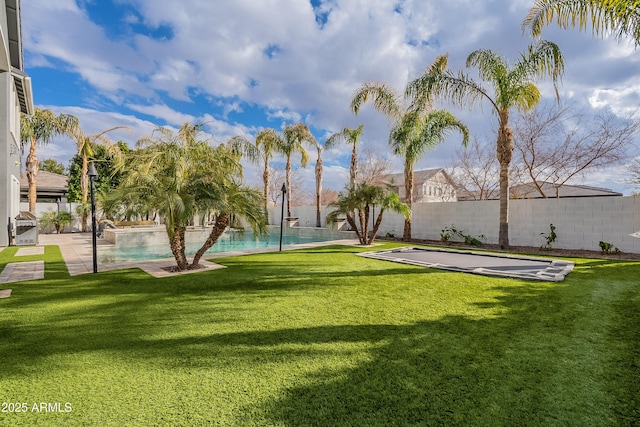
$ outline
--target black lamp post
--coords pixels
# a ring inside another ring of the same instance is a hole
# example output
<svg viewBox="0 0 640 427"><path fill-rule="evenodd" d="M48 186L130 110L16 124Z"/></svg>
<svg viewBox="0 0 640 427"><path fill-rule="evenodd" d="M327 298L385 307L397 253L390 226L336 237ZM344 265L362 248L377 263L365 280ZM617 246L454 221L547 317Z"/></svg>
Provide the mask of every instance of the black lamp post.
<svg viewBox="0 0 640 427"><path fill-rule="evenodd" d="M98 176L97 171L92 161L89 165L88 169L87 174L90 180L91 203L92 215L92 238L93 260L93 273L98 273L97 264L97 241L96 218L95 193L95 181Z"/></svg>
<svg viewBox="0 0 640 427"><path fill-rule="evenodd" d="M279 251L283 250L282 249L283 228L284 216L284 208L286 189L286 185L283 183L281 190L282 192L282 198L281 217L281 221L280 238Z"/></svg>

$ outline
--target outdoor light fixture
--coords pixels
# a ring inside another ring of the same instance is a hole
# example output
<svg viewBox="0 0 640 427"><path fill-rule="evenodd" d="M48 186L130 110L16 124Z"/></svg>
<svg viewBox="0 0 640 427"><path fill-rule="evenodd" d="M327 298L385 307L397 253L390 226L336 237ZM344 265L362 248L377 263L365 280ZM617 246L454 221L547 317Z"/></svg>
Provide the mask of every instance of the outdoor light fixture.
<svg viewBox="0 0 640 427"><path fill-rule="evenodd" d="M92 217L92 238L93 260L93 273L98 273L97 264L97 241L96 218L95 191L95 181L98 177L98 173L92 161L88 168L87 174L90 180L91 201Z"/></svg>
<svg viewBox="0 0 640 427"><path fill-rule="evenodd" d="M282 249L283 228L284 217L284 213L285 195L287 190L286 189L286 185L283 183L281 190L282 192L282 197L281 218L281 223L280 236L279 251L283 250Z"/></svg>

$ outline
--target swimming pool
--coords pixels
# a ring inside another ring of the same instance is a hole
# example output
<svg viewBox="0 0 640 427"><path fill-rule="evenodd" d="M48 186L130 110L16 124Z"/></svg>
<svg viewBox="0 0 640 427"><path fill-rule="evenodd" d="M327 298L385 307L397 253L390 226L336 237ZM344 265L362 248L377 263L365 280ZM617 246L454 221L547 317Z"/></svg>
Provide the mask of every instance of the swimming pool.
<svg viewBox="0 0 640 427"><path fill-rule="evenodd" d="M109 264L131 262L167 258L174 258L168 243L159 245L141 245L134 247L98 246L98 259L100 263ZM213 253L250 250L255 249L275 248L279 247L280 239L279 233L271 233L257 238L249 231L242 233L235 231L226 231L219 239L206 253ZM326 236L303 237L296 235L283 235L282 246L335 240L335 237ZM201 246L201 243L187 244L186 253L188 257L193 256Z"/></svg>

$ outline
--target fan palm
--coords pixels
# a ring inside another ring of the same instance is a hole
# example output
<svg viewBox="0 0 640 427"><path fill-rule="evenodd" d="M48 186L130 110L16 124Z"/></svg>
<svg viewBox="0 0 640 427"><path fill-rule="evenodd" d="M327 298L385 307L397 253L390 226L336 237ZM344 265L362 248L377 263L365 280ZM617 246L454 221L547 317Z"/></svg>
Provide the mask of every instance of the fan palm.
<svg viewBox="0 0 640 427"><path fill-rule="evenodd" d="M314 138L307 126L302 123L296 123L298 124L285 126L278 150L280 153L284 154L286 158L285 177L287 192L286 191L287 216L291 218L291 173L292 167L291 162L291 158L294 153L300 153L301 157L301 166L306 167L308 163L308 154L302 143L306 141L314 141Z"/></svg>
<svg viewBox="0 0 640 427"><path fill-rule="evenodd" d="M486 100L498 117L497 156L500 166L500 196L499 243L504 249L509 247L508 224L509 192L509 171L513 150L513 135L509 125L510 110L514 108L524 111L534 108L540 100L540 92L533 82L535 78L551 75L558 95L556 84L564 69L563 57L559 48L556 44L546 41L540 41L530 46L516 63L510 65L507 60L491 50L479 49L469 55L466 62L467 67L476 67L481 81L489 83L490 87L486 87L463 72L455 74L446 69L446 55L438 58L444 66L439 69L430 69L407 86L407 95L416 97L433 95L441 97L461 106L473 106Z"/></svg>
<svg viewBox="0 0 640 427"><path fill-rule="evenodd" d="M352 146L351 160L350 165L350 186L355 188L357 177L358 168L357 147L363 132L363 125L360 125L357 129L346 128L330 136L325 143L325 148L328 149L332 148L343 141Z"/></svg>
<svg viewBox="0 0 640 427"><path fill-rule="evenodd" d="M522 24L524 29L529 28L534 36L540 36L543 27L555 21L561 28L576 27L580 30L587 30L591 21L591 28L594 35L603 35L610 32L619 40L626 37L633 39L636 45L640 45L640 1L634 0L536 0Z"/></svg>
<svg viewBox="0 0 640 427"><path fill-rule="evenodd" d="M469 137L469 132L467 127L446 110L431 110L425 116L416 112L406 115L392 128L389 139L392 148L395 154L404 156L404 177L406 198L405 203L410 207L412 207L414 187L414 167L416 162L423 157L426 151L443 142L449 130L458 130L463 136L463 146L467 144ZM405 220L403 240L407 241L411 239L411 217Z"/></svg>
<svg viewBox="0 0 640 427"><path fill-rule="evenodd" d="M36 200L36 189L37 175L39 167L36 149L38 144L45 145L52 141L55 136L66 135L70 135L78 126L78 119L74 116L61 113L56 116L51 110L45 109L35 108L34 113L30 115L21 114L21 122L20 137L22 147L29 144L29 153L26 158L25 167L28 183L28 200L30 212L35 212Z"/></svg>

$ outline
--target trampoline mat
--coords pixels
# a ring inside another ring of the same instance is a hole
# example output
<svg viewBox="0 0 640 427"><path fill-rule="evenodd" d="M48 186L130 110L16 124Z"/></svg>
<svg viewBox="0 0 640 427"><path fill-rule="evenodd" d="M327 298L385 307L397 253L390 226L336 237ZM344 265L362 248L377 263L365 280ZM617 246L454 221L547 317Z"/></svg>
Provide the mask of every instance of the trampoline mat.
<svg viewBox="0 0 640 427"><path fill-rule="evenodd" d="M509 277L549 281L562 281L568 273L572 271L574 263L570 261L480 252L433 248L402 247L396 249L361 253L357 254L364 257L416 265L454 271L504 277Z"/></svg>

